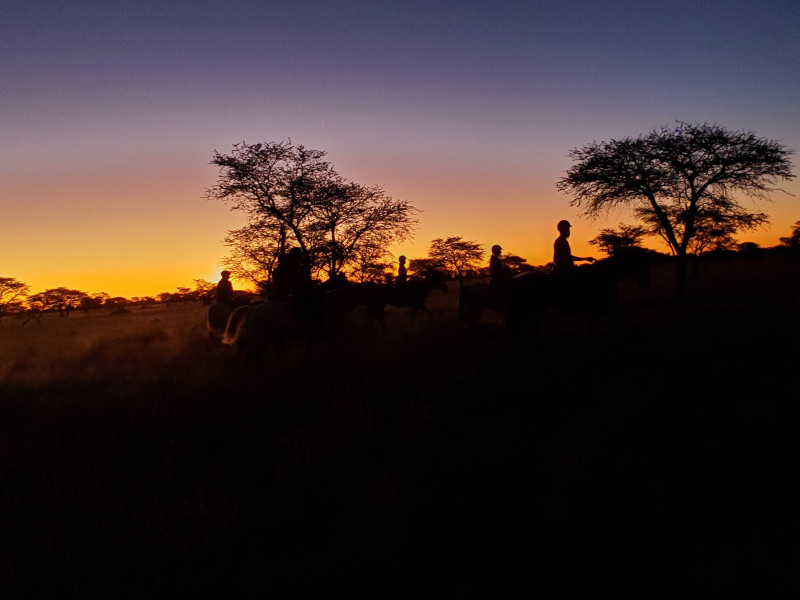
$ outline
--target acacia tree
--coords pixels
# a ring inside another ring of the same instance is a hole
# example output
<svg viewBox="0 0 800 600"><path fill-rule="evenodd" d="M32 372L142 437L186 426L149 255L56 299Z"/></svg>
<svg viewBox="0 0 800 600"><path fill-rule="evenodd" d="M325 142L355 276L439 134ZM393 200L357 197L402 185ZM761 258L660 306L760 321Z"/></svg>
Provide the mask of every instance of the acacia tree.
<svg viewBox="0 0 800 600"><path fill-rule="evenodd" d="M87 313L91 310L99 310L102 306L106 306L111 297L109 293L103 292L98 292L100 293L88 294L80 300L80 307Z"/></svg>
<svg viewBox="0 0 800 600"><path fill-rule="evenodd" d="M326 152L310 149L285 141L250 145L237 143L229 155L214 151L212 163L221 169L217 184L206 192L206 198L230 203L232 210L244 211L250 220L244 228L228 234L226 245L239 249L247 261L238 263L248 267L256 257L251 251L256 232L261 243L255 247L262 250L254 264L266 266L267 276L271 275L271 263L265 258L270 254L276 258L285 251L287 244L299 247L307 263L331 277L340 273L355 260L363 245L380 245L384 247L411 238L416 222L413 216L417 210L407 201L393 199L379 186L366 186L347 180L336 172L324 158Z"/></svg>
<svg viewBox="0 0 800 600"><path fill-rule="evenodd" d="M239 229L228 231L222 243L230 249L230 253L222 260L222 266L231 272L238 281L248 281L258 286L270 281L281 251L283 237L279 228L275 230L264 220L258 219Z"/></svg>
<svg viewBox="0 0 800 600"><path fill-rule="evenodd" d="M680 299L684 294L690 245L709 223L724 222L734 229L754 227L766 222L767 216L763 213L748 211L736 196L741 194L755 201L767 199L776 181L792 179L790 151L775 141L759 138L753 132L732 132L718 125L678 123L675 127L655 130L644 136L591 144L571 151L570 156L577 162L557 184L559 190L576 196L569 205L581 207L585 215L595 217L619 205L633 205L636 214L650 227L650 232L661 236L677 259L678 271L676 294Z"/></svg>
<svg viewBox="0 0 800 600"><path fill-rule="evenodd" d="M462 286L465 272L479 268L485 253L481 245L471 240L464 240L460 235L433 239L430 245L428 256L432 260L441 264L456 277Z"/></svg>
<svg viewBox="0 0 800 600"><path fill-rule="evenodd" d="M0 277L0 319L11 309L20 305L22 301L28 294L30 290L28 285L12 277Z"/></svg>
<svg viewBox="0 0 800 600"><path fill-rule="evenodd" d="M501 255L501 259L506 268L514 275L532 271L534 267L528 263L526 258L520 256L512 253L507 253L503 252Z"/></svg>
<svg viewBox="0 0 800 600"><path fill-rule="evenodd" d="M195 298L205 303L211 303L213 299L216 288L216 284L210 281L200 278L198 279L193 279L194 287L192 294Z"/></svg>
<svg viewBox="0 0 800 600"><path fill-rule="evenodd" d="M370 281L375 282L383 282L391 273L393 256L386 250L384 246L376 244L362 244L356 251L347 274L351 278L357 282L362 283Z"/></svg>
<svg viewBox="0 0 800 600"><path fill-rule="evenodd" d="M410 260L408 264L408 271L417 277L427 278L430 277L444 277L449 278L451 273L441 260L429 257Z"/></svg>
<svg viewBox="0 0 800 600"><path fill-rule="evenodd" d="M27 303L31 310L41 316L47 311L56 309L61 317L69 316L69 313L80 306L82 303L90 295L84 292L64 287L51 288L35 294L28 296Z"/></svg>
<svg viewBox="0 0 800 600"><path fill-rule="evenodd" d="M620 223L618 228L606 228L601 230L599 234L587 243L596 247L603 252L610 256L622 248L641 247L641 240L648 232L646 228L642 226L637 226Z"/></svg>
<svg viewBox="0 0 800 600"><path fill-rule="evenodd" d="M64 287L57 288L51 288L46 290L42 293L48 306L59 311L61 317L69 316L70 312L79 307L84 298L90 296L85 292Z"/></svg>

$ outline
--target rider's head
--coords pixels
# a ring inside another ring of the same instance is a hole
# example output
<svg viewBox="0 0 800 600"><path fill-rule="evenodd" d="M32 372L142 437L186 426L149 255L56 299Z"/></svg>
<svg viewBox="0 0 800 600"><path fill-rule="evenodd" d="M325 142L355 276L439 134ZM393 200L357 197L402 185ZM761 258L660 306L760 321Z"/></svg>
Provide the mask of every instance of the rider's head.
<svg viewBox="0 0 800 600"><path fill-rule="evenodd" d="M557 227L558 231L562 234L568 236L570 232L571 224L566 220L562 220L558 222Z"/></svg>
<svg viewBox="0 0 800 600"><path fill-rule="evenodd" d="M221 271L221 277L224 279L228 279L230 276L230 271L226 270L222 270L224 271Z"/></svg>
<svg viewBox="0 0 800 600"><path fill-rule="evenodd" d="M494 254L498 255L501 253L502 249L500 245L493 245L491 249L492 254Z"/></svg>

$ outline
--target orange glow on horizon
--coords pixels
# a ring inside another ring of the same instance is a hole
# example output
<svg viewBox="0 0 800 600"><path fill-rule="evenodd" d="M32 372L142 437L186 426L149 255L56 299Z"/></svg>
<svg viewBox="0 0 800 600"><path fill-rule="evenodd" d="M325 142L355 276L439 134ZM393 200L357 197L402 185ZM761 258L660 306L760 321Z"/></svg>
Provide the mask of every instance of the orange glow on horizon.
<svg viewBox="0 0 800 600"><path fill-rule="evenodd" d="M19 172L3 179L3 197L15 200L3 204L0 216L5 223L24 222L27 227L10 227L0 238L0 255L10 257L0 275L11 276L30 285L32 293L63 286L91 293L103 292L128 298L176 291L177 287L194 287L193 279L203 279L217 283L227 249L220 243L227 230L242 226L245 217L219 202L203 200L203 194L216 178L214 167L182 163L140 164L135 168L113 163L102 166L102 176L65 169L49 180L32 180L32 172ZM391 197L410 200L421 212L417 216L419 223L414 239L389 249L395 257L403 254L412 259L426 256L432 239L453 235L482 244L487 264L491 245L500 244L506 253L517 254L535 266L551 262L557 222L565 218L573 223L571 243L574 254L602 258L602 254L587 242L601 229L636 222L622 211L593 222L581 217L578 209L569 206L570 198L554 190L557 173L547 168L525 169L523 164L477 166L468 173L415 158L388 164L375 158L361 160L351 157L338 170L351 179L370 185L380 183ZM763 247L776 246L800 217L800 186L795 180L784 186L788 194L778 192L759 208L771 214L771 227L739 235L739 242L752 241ZM646 244L664 253L668 250L655 238ZM37 218L32 230L29 214L32 207ZM239 290L250 286L234 281Z"/></svg>

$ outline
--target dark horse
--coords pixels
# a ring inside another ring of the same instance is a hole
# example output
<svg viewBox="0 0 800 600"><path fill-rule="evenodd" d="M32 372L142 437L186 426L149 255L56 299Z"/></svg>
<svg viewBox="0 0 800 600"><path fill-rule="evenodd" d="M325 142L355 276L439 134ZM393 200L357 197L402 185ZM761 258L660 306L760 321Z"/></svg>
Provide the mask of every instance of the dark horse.
<svg viewBox="0 0 800 600"><path fill-rule="evenodd" d="M348 284L328 290L324 287L319 287L306 294L287 300L269 300L240 307L234 310L228 319L221 340L223 344L235 347L238 355L248 355L255 359L270 343L280 351L285 351L288 343L300 343L304 345L307 354L313 344L334 336L341 332L351 311L362 302L362 290L357 284Z"/></svg>
<svg viewBox="0 0 800 600"><path fill-rule="evenodd" d="M369 316L383 322L386 305L402 308L410 308L412 322L420 310L431 316L431 311L427 308L426 303L429 293L435 289L444 293L448 291L445 278L440 276L433 276L428 278L411 279L399 285L366 284L369 286L364 296L364 303Z"/></svg>
<svg viewBox="0 0 800 600"><path fill-rule="evenodd" d="M507 283L508 309L506 323L507 331L513 336L529 330L534 336L539 334L546 311L551 309L562 313L573 314L587 313L591 315L593 329L604 316L614 317L619 293L618 287L620 282L626 279L633 279L642 287L649 287L648 268L652 261L650 252L644 249L632 248L618 251L615 255L592 264L576 268L572 273L560 274L531 273L516 277Z"/></svg>

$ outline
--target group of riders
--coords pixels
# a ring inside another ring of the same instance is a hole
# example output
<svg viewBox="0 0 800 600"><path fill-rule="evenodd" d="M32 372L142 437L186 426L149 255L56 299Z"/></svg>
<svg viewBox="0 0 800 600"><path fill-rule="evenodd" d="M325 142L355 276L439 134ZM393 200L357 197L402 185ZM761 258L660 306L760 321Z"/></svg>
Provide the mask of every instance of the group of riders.
<svg viewBox="0 0 800 600"><path fill-rule="evenodd" d="M271 300L293 301L301 312L314 314L318 298L311 275L311 270L300 248L294 247L280 257L273 274L269 296ZM560 220L557 225L559 235L554 243L553 266L553 273L559 275L568 274L574 271L577 262L595 262L594 257L579 257L572 254L569 240L572 225L566 220ZM501 257L502 249L500 245L493 245L491 251L489 270L491 284L498 284L511 278L512 273ZM215 303L234 309L237 296L230 280L230 272L224 269L215 290ZM407 281L406 256L400 256L398 271L393 285L404 286Z"/></svg>
<svg viewBox="0 0 800 600"><path fill-rule="evenodd" d="M553 266L553 274L564 275L574 272L577 262L595 262L594 257L580 257L572 255L569 239L572 226L568 220L560 220L557 225L559 235L554 243ZM490 280L492 284L499 284L511 278L512 273L501 257L502 249L501 245L493 245L489 265Z"/></svg>

